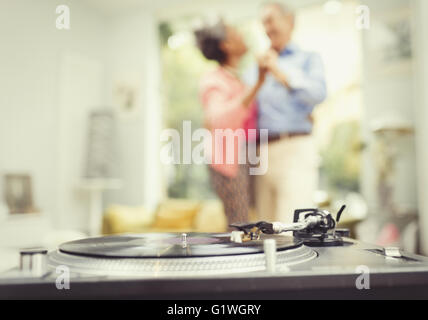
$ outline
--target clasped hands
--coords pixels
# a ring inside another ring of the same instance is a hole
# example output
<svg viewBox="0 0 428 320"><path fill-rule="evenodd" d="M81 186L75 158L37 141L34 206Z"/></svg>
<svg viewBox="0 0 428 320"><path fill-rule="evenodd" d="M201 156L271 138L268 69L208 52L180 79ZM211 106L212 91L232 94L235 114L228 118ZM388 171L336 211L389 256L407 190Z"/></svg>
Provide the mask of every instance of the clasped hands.
<svg viewBox="0 0 428 320"><path fill-rule="evenodd" d="M267 73L271 73L274 78L289 89L291 89L289 84L285 75L278 67L278 52L273 49L269 49L267 52L257 57L259 73L259 77L258 81L263 83L266 77Z"/></svg>

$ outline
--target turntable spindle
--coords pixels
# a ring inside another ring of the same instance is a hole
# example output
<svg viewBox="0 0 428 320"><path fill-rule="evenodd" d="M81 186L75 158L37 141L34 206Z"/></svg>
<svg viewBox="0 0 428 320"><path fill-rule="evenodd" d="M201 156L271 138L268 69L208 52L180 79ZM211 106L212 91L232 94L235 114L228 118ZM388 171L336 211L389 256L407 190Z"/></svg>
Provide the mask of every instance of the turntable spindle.
<svg viewBox="0 0 428 320"><path fill-rule="evenodd" d="M188 234L184 233L182 235L182 247L185 248L187 247L187 235Z"/></svg>

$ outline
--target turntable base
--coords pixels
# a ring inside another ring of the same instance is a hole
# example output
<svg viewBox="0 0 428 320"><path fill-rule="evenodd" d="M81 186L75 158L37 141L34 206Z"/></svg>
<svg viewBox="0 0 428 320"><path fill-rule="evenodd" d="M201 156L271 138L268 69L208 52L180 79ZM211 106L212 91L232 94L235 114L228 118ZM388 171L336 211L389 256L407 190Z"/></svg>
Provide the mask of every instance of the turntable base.
<svg viewBox="0 0 428 320"><path fill-rule="evenodd" d="M321 246L311 248L299 243L290 243L290 238L277 236L276 271L267 270L266 257L257 241L238 245L216 242L214 253L219 255L209 255L204 250L198 254L197 246L214 246L204 243L206 235L197 236L188 234L187 248L176 247L180 235L165 237L170 245L169 255L158 250L166 245L153 241L143 250L136 244L151 238L136 239L126 235L125 239L108 238L119 245L106 245L106 239L93 238L88 242L104 249L91 251L88 245L81 246L83 242L73 242L47 254L46 259L48 264L47 273L40 275L31 275L17 268L0 274L0 298L13 299L101 299L199 299L343 299L428 298L428 258L402 252L393 251L393 256L389 250L345 238L342 246ZM361 271L369 268L370 290L361 290L355 285L361 278ZM58 280L69 278L70 288L58 289ZM234 255L220 255L224 247L232 246L236 250ZM251 246L254 253L243 253ZM123 245L129 240L135 243L131 246ZM155 252L160 257L154 257Z"/></svg>

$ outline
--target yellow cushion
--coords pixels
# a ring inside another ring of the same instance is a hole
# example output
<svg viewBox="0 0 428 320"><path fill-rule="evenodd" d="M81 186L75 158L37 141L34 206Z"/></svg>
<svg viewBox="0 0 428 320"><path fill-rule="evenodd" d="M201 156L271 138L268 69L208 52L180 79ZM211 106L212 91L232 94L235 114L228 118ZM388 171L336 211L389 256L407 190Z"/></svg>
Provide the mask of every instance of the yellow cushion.
<svg viewBox="0 0 428 320"><path fill-rule="evenodd" d="M227 220L224 211L223 205L221 201L217 200L211 200L209 201L204 201L201 209L195 219L195 230L198 232L208 232L219 233L226 232L227 228Z"/></svg>
<svg viewBox="0 0 428 320"><path fill-rule="evenodd" d="M194 219L198 212L200 208L200 202L198 201L175 199L169 199L159 205L156 216L155 222L152 228L161 229L192 229L194 224Z"/></svg>
<svg viewBox="0 0 428 320"><path fill-rule="evenodd" d="M142 232L142 231L153 223L154 217L153 213L148 212L145 208L141 207L129 207L118 205L112 205L106 210L104 218L103 229L104 234L132 233Z"/></svg>

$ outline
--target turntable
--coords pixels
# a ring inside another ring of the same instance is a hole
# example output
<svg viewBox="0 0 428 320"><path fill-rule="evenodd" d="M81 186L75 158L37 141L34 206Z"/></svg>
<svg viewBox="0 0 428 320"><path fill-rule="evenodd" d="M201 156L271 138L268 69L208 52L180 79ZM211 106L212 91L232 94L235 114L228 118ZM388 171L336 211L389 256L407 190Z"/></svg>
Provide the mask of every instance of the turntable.
<svg viewBox="0 0 428 320"><path fill-rule="evenodd" d="M51 266L66 265L71 267L72 271L87 274L99 274L152 277L197 277L211 275L231 274L261 271L265 270L265 255L263 245L267 239L275 240L277 247L276 257L280 269L293 265L297 265L316 258L316 252L303 245L303 242L292 237L279 237L263 235L259 239L242 243L231 242L229 234L174 234L153 234L114 236L81 240L64 244L60 246L58 251L51 254L49 258Z"/></svg>
<svg viewBox="0 0 428 320"><path fill-rule="evenodd" d="M354 298L419 297L428 298L428 258L406 253L397 248L383 248L358 242L349 238L349 232L335 228L345 208L343 206L334 218L330 212L316 209L296 210L293 223L265 222L249 223L232 225L236 230L230 233L216 234L191 233L133 234L84 239L61 244L56 251L51 252L41 249L22 250L20 267L0 275L0 298L115 298L208 299L251 298L266 299L305 298ZM365 283L358 285L362 278Z"/></svg>

